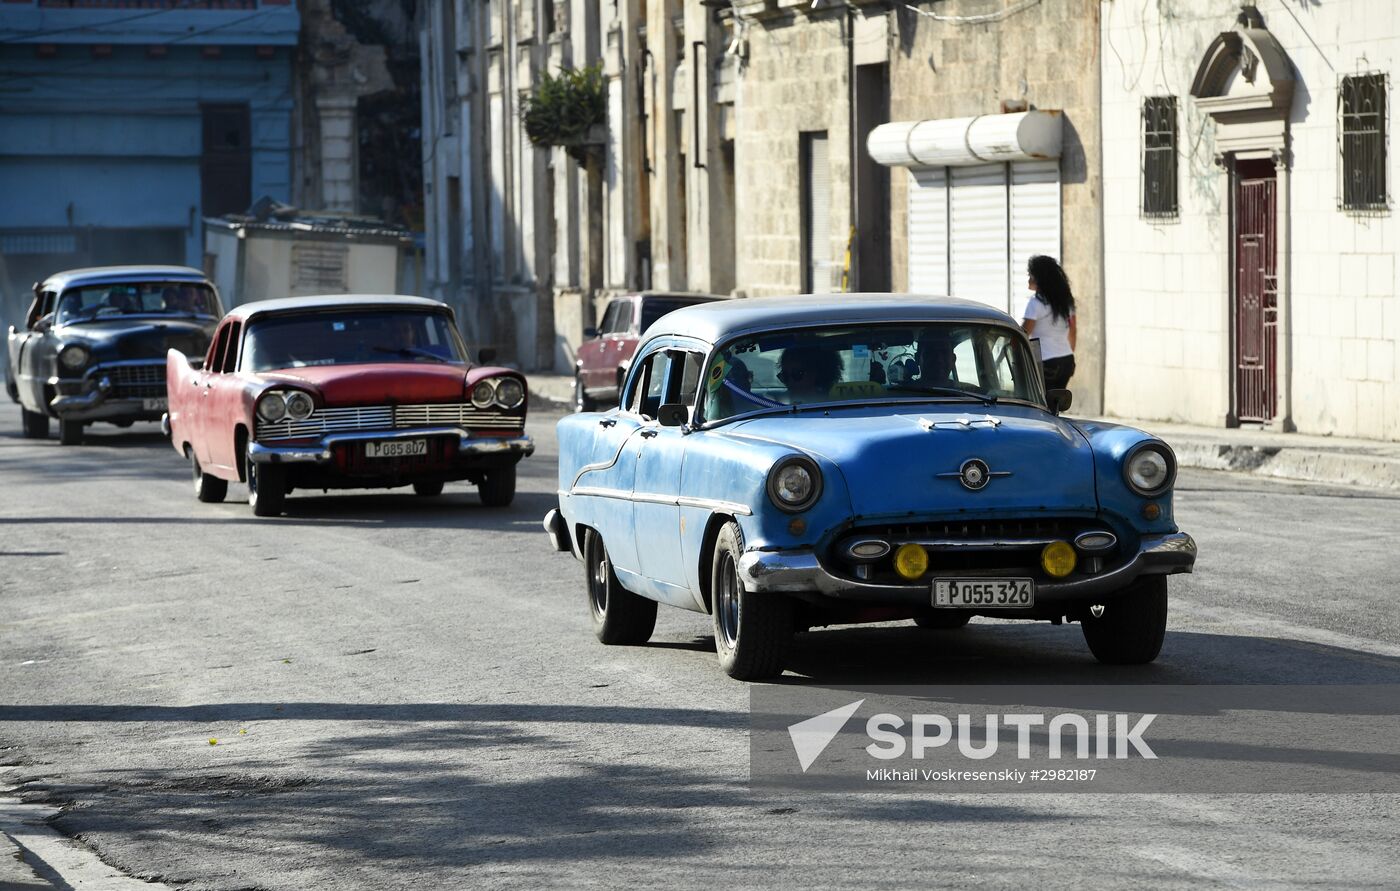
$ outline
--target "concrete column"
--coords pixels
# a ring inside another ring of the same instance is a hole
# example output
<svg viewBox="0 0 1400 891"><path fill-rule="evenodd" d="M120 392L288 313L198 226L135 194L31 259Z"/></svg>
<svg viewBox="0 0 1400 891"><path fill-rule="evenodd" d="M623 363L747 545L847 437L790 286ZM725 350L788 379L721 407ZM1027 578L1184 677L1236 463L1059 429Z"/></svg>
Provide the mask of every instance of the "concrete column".
<svg viewBox="0 0 1400 891"><path fill-rule="evenodd" d="M1276 228L1277 330L1276 382L1278 403L1276 407L1275 425L1284 432L1293 432L1297 429L1292 417L1292 346L1291 217L1291 166L1289 162L1289 150L1285 147L1272 154L1276 172L1276 198L1275 221Z"/></svg>
<svg viewBox="0 0 1400 891"><path fill-rule="evenodd" d="M687 258L682 209L686 195L685 173L680 164L681 135L676 124L676 110L672 104L675 66L681 61L681 49L671 22L681 8L675 0L647 0L647 44L651 54L648 67L650 97L649 120L653 149L651 159L653 171L651 179L652 286L659 289L685 290L687 286Z"/></svg>

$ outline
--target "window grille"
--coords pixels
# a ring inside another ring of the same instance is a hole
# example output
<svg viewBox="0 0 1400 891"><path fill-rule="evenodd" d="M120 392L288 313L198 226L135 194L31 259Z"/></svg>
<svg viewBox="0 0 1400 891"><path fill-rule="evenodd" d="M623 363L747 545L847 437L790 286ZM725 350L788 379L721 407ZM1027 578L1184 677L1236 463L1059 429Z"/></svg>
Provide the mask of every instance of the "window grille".
<svg viewBox="0 0 1400 891"><path fill-rule="evenodd" d="M1389 203L1386 173L1387 159L1387 77L1383 72L1343 77L1339 93L1339 195L1341 207L1346 210L1370 211L1387 209Z"/></svg>
<svg viewBox="0 0 1400 891"><path fill-rule="evenodd" d="M1177 146L1178 140L1176 96L1148 97L1144 100L1142 114L1143 131L1142 148L1142 215L1151 218L1178 217L1179 211L1177 169Z"/></svg>

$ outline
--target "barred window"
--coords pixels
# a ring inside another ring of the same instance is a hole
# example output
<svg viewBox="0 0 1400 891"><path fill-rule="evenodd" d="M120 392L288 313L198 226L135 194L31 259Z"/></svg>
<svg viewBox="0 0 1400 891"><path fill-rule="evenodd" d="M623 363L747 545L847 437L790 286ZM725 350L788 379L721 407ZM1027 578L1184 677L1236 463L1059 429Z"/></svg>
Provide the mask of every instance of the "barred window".
<svg viewBox="0 0 1400 891"><path fill-rule="evenodd" d="M1386 174L1387 158L1387 76L1383 73L1343 77L1339 93L1340 191L1340 199L1344 210L1376 210L1388 207Z"/></svg>
<svg viewBox="0 0 1400 891"><path fill-rule="evenodd" d="M1144 217L1176 217L1179 213L1177 174L1177 144L1178 138L1176 96L1148 97L1144 100L1142 114L1143 129L1142 150L1142 212Z"/></svg>

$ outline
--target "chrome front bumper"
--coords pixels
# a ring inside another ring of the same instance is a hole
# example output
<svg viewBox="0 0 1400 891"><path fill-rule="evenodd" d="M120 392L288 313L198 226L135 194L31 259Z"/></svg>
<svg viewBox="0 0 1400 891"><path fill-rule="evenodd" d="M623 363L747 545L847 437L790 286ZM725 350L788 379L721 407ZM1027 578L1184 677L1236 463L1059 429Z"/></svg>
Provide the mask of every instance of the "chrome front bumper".
<svg viewBox="0 0 1400 891"><path fill-rule="evenodd" d="M837 577L826 570L810 550L749 551L740 558L738 570L747 590L760 592L815 593L845 601L875 604L928 606L931 599L931 581L905 585L881 584ZM1121 590L1143 575L1186 573L1192 572L1198 549L1191 536L1184 532L1142 537L1138 554L1121 566L1101 573L1059 582L1036 582L1037 603L1078 601L1089 597L1100 598Z"/></svg>
<svg viewBox="0 0 1400 891"><path fill-rule="evenodd" d="M66 421L91 421L117 419L142 420L157 420L165 408L146 408L142 398L109 398L103 392L95 391L81 395L59 395L50 401L49 406L54 416Z"/></svg>
<svg viewBox="0 0 1400 891"><path fill-rule="evenodd" d="M275 446L254 442L249 447L249 458L257 463L306 463L322 465L334 463L334 446L359 442L411 439L446 436L458 436L458 458L471 458L510 454L525 458L534 453L534 444L530 437L523 434L513 437L491 437L475 436L459 427L439 428L395 429L391 431L330 434L319 439L315 445Z"/></svg>

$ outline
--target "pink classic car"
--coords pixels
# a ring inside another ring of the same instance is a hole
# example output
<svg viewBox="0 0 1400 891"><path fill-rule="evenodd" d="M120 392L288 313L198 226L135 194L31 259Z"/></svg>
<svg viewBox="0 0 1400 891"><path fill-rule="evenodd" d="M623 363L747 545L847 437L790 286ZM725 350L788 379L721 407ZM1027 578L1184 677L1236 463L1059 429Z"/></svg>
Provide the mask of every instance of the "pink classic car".
<svg viewBox="0 0 1400 891"><path fill-rule="evenodd" d="M169 352L167 367L168 413L162 422L174 448L190 460L196 497L205 503L222 501L229 482L246 482L254 515L277 516L293 489L412 487L421 496L438 496L447 481L467 480L476 484L484 504L503 507L513 501L516 485L516 464L535 450L524 430L528 398L524 376L507 368L472 365L447 305L418 297L351 295L278 299L241 305L222 318L204 358Z"/></svg>

